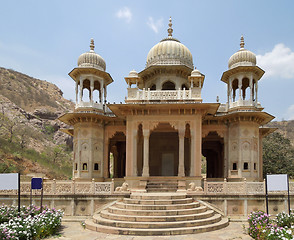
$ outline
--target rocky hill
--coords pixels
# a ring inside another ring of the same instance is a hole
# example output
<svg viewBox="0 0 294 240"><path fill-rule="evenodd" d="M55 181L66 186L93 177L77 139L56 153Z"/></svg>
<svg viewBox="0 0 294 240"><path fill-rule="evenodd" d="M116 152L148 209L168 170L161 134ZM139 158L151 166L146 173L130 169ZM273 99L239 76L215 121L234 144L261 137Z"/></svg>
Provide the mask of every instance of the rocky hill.
<svg viewBox="0 0 294 240"><path fill-rule="evenodd" d="M288 121L275 121L271 122L266 126L268 127L279 128L276 131L280 133L285 137L289 139L294 147L294 120L290 120Z"/></svg>
<svg viewBox="0 0 294 240"><path fill-rule="evenodd" d="M74 107L73 103L63 98L61 90L54 84L34 78L10 69L0 68L0 171L20 171L24 174L41 173L46 176L52 178L68 178L71 173L71 159L72 137L71 137L57 130L66 126L57 119L59 115L69 111Z"/></svg>

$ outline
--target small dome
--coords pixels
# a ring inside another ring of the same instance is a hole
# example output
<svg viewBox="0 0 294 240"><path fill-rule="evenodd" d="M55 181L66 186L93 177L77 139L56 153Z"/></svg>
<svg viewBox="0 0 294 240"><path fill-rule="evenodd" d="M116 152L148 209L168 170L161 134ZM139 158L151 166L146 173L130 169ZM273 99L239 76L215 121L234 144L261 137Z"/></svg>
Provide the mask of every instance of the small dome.
<svg viewBox="0 0 294 240"><path fill-rule="evenodd" d="M138 77L138 74L135 70L131 70L133 71L130 71L128 77Z"/></svg>
<svg viewBox="0 0 294 240"><path fill-rule="evenodd" d="M146 67L147 68L154 65L184 65L192 69L193 69L193 60L192 55L188 48L184 45L178 40L172 37L172 35L173 29L171 28L172 24L171 21L171 17L169 21L168 37L160 41L159 43L152 47L147 56Z"/></svg>
<svg viewBox="0 0 294 240"><path fill-rule="evenodd" d="M193 77L197 77L202 76L199 70L195 68L191 73L192 78Z"/></svg>
<svg viewBox="0 0 294 240"><path fill-rule="evenodd" d="M94 48L95 48L93 39L91 39L90 50L89 52L84 53L79 56L78 61L78 67L93 67L98 69L102 71L105 71L106 69L106 64L104 60L101 56L94 52Z"/></svg>
<svg viewBox="0 0 294 240"><path fill-rule="evenodd" d="M245 45L243 36L241 37L240 50L232 55L229 60L228 65L229 69L231 69L240 66L255 66L256 64L256 55L252 52L248 50L244 49L244 45Z"/></svg>

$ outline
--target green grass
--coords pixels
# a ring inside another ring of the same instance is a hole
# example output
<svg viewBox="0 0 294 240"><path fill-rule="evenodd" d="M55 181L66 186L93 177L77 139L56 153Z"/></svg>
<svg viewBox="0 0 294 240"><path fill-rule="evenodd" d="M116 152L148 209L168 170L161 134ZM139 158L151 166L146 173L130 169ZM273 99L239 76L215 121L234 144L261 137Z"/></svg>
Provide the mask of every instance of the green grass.
<svg viewBox="0 0 294 240"><path fill-rule="evenodd" d="M70 162L70 153L64 150L62 159L55 163L52 160L49 154L53 149L49 148L45 151L41 153L38 152L33 149L26 148L22 149L19 144L14 142L10 143L2 137L0 137L0 158L3 159L5 155L9 154L14 160L19 161L23 158L25 158L38 163L45 168L46 168L53 174L57 177L70 178L72 173L72 166ZM19 171L22 172L22 170L19 166L11 165L5 162L0 164L0 172L3 172L5 169L5 172L15 172Z"/></svg>

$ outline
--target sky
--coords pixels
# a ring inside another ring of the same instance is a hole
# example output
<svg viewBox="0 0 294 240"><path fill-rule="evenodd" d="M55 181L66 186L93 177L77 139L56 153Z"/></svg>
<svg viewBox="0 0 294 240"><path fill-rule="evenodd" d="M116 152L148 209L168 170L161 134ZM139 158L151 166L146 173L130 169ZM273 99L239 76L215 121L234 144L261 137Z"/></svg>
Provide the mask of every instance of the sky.
<svg viewBox="0 0 294 240"><path fill-rule="evenodd" d="M127 93L127 86L124 79L134 68L138 73L145 68L147 54L151 48L167 35L168 22L171 15L173 23L173 36L181 41L192 53L194 65L206 76L202 93L203 102L215 102L218 95L221 103L227 103L226 84L220 80L223 72L228 71L228 61L231 55L240 49L240 38L243 34L245 41L245 48L257 54L257 65L263 69L266 73L259 82L258 99L265 111L275 116L277 120L294 120L294 1L252 0L243 1L235 0L209 0L205 1L193 0L139 0L110 0L106 1L94 0L55 0L41 1L31 0L21 1L11 0L1 2L0 27L0 66L18 71L39 79L55 83L63 92L65 98L75 100L75 83L67 74L76 67L79 55L89 50L90 39L95 38L95 50L106 62L106 70L112 77L114 82L108 86L107 102L123 102Z"/></svg>

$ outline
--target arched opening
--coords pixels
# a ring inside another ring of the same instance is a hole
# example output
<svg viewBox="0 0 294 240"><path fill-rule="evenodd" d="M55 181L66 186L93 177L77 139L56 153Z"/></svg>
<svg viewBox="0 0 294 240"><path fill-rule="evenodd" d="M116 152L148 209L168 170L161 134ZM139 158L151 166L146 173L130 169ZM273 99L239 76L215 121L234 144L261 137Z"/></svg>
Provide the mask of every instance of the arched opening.
<svg viewBox="0 0 294 240"><path fill-rule="evenodd" d="M99 91L95 89L93 92L93 102L95 103L99 103Z"/></svg>
<svg viewBox="0 0 294 240"><path fill-rule="evenodd" d="M209 133L206 137L202 139L202 153L203 155L206 159L206 177L209 178L223 178L224 176L224 139L222 138L215 131L213 132L209 132Z"/></svg>
<svg viewBox="0 0 294 240"><path fill-rule="evenodd" d="M181 89L182 90L186 89L187 91L188 88L186 84L182 84Z"/></svg>
<svg viewBox="0 0 294 240"><path fill-rule="evenodd" d="M116 132L114 136L110 139L109 144L109 175L115 178L121 178L125 177L126 157L126 137L124 133L122 132Z"/></svg>
<svg viewBox="0 0 294 240"><path fill-rule="evenodd" d="M152 131L150 135L149 144L149 168L150 176L178 176L179 150L179 143L178 132L168 123L160 123L157 128Z"/></svg>
<svg viewBox="0 0 294 240"><path fill-rule="evenodd" d="M98 171L99 170L99 166L98 163L95 163L94 166L94 171Z"/></svg>
<svg viewBox="0 0 294 240"><path fill-rule="evenodd" d="M162 90L175 90L175 84L174 83L170 81L166 81L162 86Z"/></svg>
<svg viewBox="0 0 294 240"><path fill-rule="evenodd" d="M99 81L95 81L94 84L93 99L93 100L95 103L99 103L100 101L100 85Z"/></svg>
<svg viewBox="0 0 294 240"><path fill-rule="evenodd" d="M248 78L244 78L243 80L242 78L242 99L245 100L250 98L250 93L249 80Z"/></svg>
<svg viewBox="0 0 294 240"><path fill-rule="evenodd" d="M238 87L238 79L234 79L232 82L232 101L235 102L236 100L236 94Z"/></svg>
<svg viewBox="0 0 294 240"><path fill-rule="evenodd" d="M151 84L150 90L156 90L156 85L154 83L152 86Z"/></svg>
<svg viewBox="0 0 294 240"><path fill-rule="evenodd" d="M82 101L87 102L91 101L90 100L90 81L87 79L86 78L83 82L82 97Z"/></svg>
<svg viewBox="0 0 294 240"><path fill-rule="evenodd" d="M83 163L82 169L83 171L87 171L87 163Z"/></svg>

